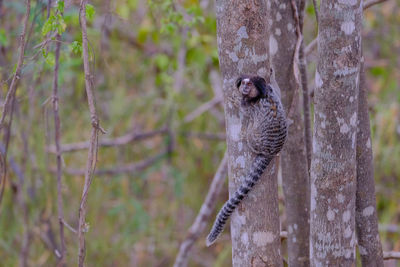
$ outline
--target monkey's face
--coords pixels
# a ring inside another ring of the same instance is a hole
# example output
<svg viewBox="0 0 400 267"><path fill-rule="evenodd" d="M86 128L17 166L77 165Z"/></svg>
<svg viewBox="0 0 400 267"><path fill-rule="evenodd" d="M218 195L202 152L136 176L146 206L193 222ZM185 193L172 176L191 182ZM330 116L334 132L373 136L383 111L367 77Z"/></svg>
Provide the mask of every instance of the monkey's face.
<svg viewBox="0 0 400 267"><path fill-rule="evenodd" d="M244 97L252 99L257 98L259 97L260 93L251 80L252 79L246 78L242 80L240 85L239 87L239 91L242 95Z"/></svg>
<svg viewBox="0 0 400 267"><path fill-rule="evenodd" d="M266 84L264 79L258 76L243 76L239 78L238 78L236 82L236 85L242 97L242 99L246 102L254 102L258 100L258 99L266 96Z"/></svg>

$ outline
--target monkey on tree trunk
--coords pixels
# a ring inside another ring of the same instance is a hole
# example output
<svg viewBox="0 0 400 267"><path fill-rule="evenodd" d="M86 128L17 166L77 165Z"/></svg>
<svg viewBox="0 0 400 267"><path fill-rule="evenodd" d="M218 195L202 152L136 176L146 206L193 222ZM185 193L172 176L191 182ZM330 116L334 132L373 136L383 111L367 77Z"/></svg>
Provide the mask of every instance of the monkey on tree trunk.
<svg viewBox="0 0 400 267"><path fill-rule="evenodd" d="M244 75L239 77L236 81L236 86L241 96L240 111L250 120L247 130L247 143L250 148L256 155L254 162L252 164L248 174L243 182L230 199L224 205L218 214L206 241L207 247L214 243L222 231L228 219L239 204L248 194L262 175L265 170L274 157L280 152L286 139L287 133L287 127L286 116L280 98L280 90L275 80L274 72L271 68L270 82L268 85L262 77L256 76Z"/></svg>

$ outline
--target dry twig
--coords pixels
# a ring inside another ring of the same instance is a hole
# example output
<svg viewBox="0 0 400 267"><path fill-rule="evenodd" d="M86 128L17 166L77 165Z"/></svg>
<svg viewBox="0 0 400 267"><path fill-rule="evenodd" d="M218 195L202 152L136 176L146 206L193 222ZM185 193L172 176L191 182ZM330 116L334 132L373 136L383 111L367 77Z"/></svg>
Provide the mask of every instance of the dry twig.
<svg viewBox="0 0 400 267"><path fill-rule="evenodd" d="M91 74L89 62L88 41L87 32L86 9L87 0L81 0L80 7L80 22L82 30L82 49L85 78L85 85L91 119L91 123L92 127L87 162L86 166L84 187L81 201L79 209L79 214L78 237L79 241L78 264L79 267L83 267L86 253L85 240L84 233L87 232L87 227L85 219L86 215L86 210L89 187L90 187L93 177L93 173L97 162L98 136L99 131L106 133L100 126L98 117L96 112L95 103L92 74Z"/></svg>
<svg viewBox="0 0 400 267"><path fill-rule="evenodd" d="M56 39L55 64L54 71L53 84L53 88L52 97L54 118L55 136L56 159L57 165L57 170L56 174L57 180L57 200L58 214L60 237L60 241L61 245L60 248L60 252L59 265L62 266L65 264L65 248L64 227L63 220L64 216L63 213L62 190L62 164L60 144L61 134L61 126L59 112L58 89L59 60L60 56L61 42L61 35L57 33Z"/></svg>
<svg viewBox="0 0 400 267"><path fill-rule="evenodd" d="M208 110L212 108L216 105L222 102L222 97L217 97L217 96L215 97L209 101L201 105L193 111L187 115L184 119L184 122L187 123L192 121L199 116Z"/></svg>
<svg viewBox="0 0 400 267"><path fill-rule="evenodd" d="M221 190L227 175L228 168L227 167L227 153L225 153L224 157L221 162L211 184L205 200L201 207L200 211L191 227L190 228L187 236L180 246L179 252L174 263L174 267L183 267L187 266L190 251L196 241L204 230L207 224L207 221L210 217L215 207L216 200Z"/></svg>
<svg viewBox="0 0 400 267"><path fill-rule="evenodd" d="M400 252L394 251L390 251L388 252L383 252L383 256L384 260L388 260L395 259L400 260Z"/></svg>
<svg viewBox="0 0 400 267"><path fill-rule="evenodd" d="M156 130L147 132L138 133L134 131L130 132L125 135L111 139L103 139L99 141L98 146L107 147L122 146L135 141L139 141L159 135L165 134L168 131L164 128ZM80 142L61 145L61 152L63 153L68 152L72 152L81 150L88 149L91 143L87 141L85 142ZM50 146L47 150L51 153L56 153L56 149L55 146Z"/></svg>
<svg viewBox="0 0 400 267"><path fill-rule="evenodd" d="M0 195L0 205L2 200L4 192L6 180L7 168L7 154L10 137L10 133L12 122L13 110L18 80L20 79L22 66L23 66L25 49L25 37L27 29L29 19L31 4L30 0L26 0L26 11L23 20L23 25L22 32L20 36L19 53L16 69L14 74L8 91L6 97L3 108L2 115L0 121L0 130L4 128L5 141L5 152L0 154L0 161L2 170L0 184L1 184ZM4 127L5 119L9 113L9 121L6 127Z"/></svg>
<svg viewBox="0 0 400 267"><path fill-rule="evenodd" d="M168 153L167 149L163 151L154 156L148 158L141 161L112 168L96 169L93 173L100 176L103 175L115 175L128 173L133 173L141 171L154 164L159 160L168 154ZM86 170L82 169L66 168L62 169L67 173L71 175L85 175L86 171Z"/></svg>

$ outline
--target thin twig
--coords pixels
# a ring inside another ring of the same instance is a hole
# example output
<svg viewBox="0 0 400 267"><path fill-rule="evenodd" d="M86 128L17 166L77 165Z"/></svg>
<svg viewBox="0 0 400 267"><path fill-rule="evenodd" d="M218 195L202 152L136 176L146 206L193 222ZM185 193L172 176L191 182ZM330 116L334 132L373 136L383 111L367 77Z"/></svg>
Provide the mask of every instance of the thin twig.
<svg viewBox="0 0 400 267"><path fill-rule="evenodd" d="M1 184L0 195L0 205L4 194L5 185L6 181L7 167L7 154L10 137L10 133L12 122L13 109L18 80L20 79L22 66L23 66L25 49L25 37L29 19L31 4L30 0L26 0L26 11L23 20L23 25L22 32L20 36L19 53L16 69L6 96L0 121L0 131L4 126L5 119L8 113L10 114L10 118L5 130L5 152L0 155L1 166L2 170L0 184Z"/></svg>
<svg viewBox="0 0 400 267"><path fill-rule="evenodd" d="M388 0L369 0L368 2L368 0L363 3L363 8L364 10L373 6L374 5L387 1Z"/></svg>
<svg viewBox="0 0 400 267"><path fill-rule="evenodd" d="M363 4L363 10L365 10L377 4L383 3L384 2L388 0L368 0L370 1L365 1ZM305 51L305 55L307 56L314 50L317 45L317 38L315 38L306 46ZM314 1L316 0L312 0Z"/></svg>
<svg viewBox="0 0 400 267"><path fill-rule="evenodd" d="M224 141L226 140L226 134L224 133L217 133L201 132L185 131L181 133L186 137L192 137L196 138L209 140Z"/></svg>
<svg viewBox="0 0 400 267"><path fill-rule="evenodd" d="M313 52L313 51L316 47L318 43L318 39L316 38L312 40L306 47L304 51L305 55L307 56Z"/></svg>
<svg viewBox="0 0 400 267"><path fill-rule="evenodd" d="M56 43L55 60L54 74L53 81L53 88L52 97L54 118L55 136L55 141L57 169L56 178L57 176L57 199L58 213L60 240L61 245L60 250L59 266L63 266L65 263L65 243L63 218L64 218L63 210L62 193L62 162L60 145L61 133L61 126L59 112L58 85L59 63L61 44L61 35L57 33L56 39L58 42Z"/></svg>
<svg viewBox="0 0 400 267"><path fill-rule="evenodd" d="M134 131L130 132L125 135L111 139L103 139L99 141L98 145L101 147L107 147L122 146L132 142L138 141L154 137L155 136L164 134L168 131L164 128L156 130L147 132L138 133ZM87 142L81 142L66 144L61 145L61 153L72 152L87 149L89 148L90 142L86 141ZM56 153L55 146L50 146L47 150L51 153Z"/></svg>
<svg viewBox="0 0 400 267"><path fill-rule="evenodd" d="M87 26L86 15L86 8L87 0L81 0L80 7L80 23L82 30L82 49L85 78L85 85L91 119L91 123L92 127L89 148L86 167L84 187L81 201L79 209L79 214L78 237L79 241L78 262L78 267L83 267L86 253L85 240L84 232L87 232L87 226L85 221L87 204L88 192L93 178L93 174L97 161L98 139L98 131L105 132L100 126L98 117L96 112L95 103L92 75L90 70L90 66L88 48Z"/></svg>
<svg viewBox="0 0 400 267"><path fill-rule="evenodd" d="M184 122L187 123L192 121L199 116L208 110L212 108L216 105L222 102L222 97L214 97L214 98L207 102L201 105L193 111L187 115L184 119Z"/></svg>
<svg viewBox="0 0 400 267"><path fill-rule="evenodd" d="M159 153L154 156L147 158L138 162L128 164L111 168L95 169L94 174L99 176L106 175L114 175L123 174L127 173L130 174L141 171L153 165L159 160L166 156L168 153L167 149ZM86 171L85 169L63 168L63 171L71 175L75 175L77 176L81 175L85 175ZM50 171L55 171L54 169Z"/></svg>
<svg viewBox="0 0 400 267"><path fill-rule="evenodd" d="M293 100L294 102L296 98L297 100L296 94L298 94L299 89L301 85L300 73L299 66L300 62L299 61L299 53L303 38L301 31L299 16L298 10L296 5L295 0L291 0L291 4L293 11L293 15L296 25L296 33L297 37L293 59L293 73L295 78L296 84L296 88L290 105L288 109L288 117L292 117L291 115L293 111Z"/></svg>
<svg viewBox="0 0 400 267"><path fill-rule="evenodd" d="M227 161L228 157L226 152L211 183L211 184L205 200L194 222L190 228L187 236L180 246L179 252L174 263L174 267L183 267L187 266L190 251L196 241L204 230L211 215L215 207L217 197L221 191L228 171L227 165Z"/></svg>
<svg viewBox="0 0 400 267"><path fill-rule="evenodd" d="M62 225L65 225L67 229L68 229L72 232L76 234L79 232L75 229L64 220L60 221L64 224Z"/></svg>
<svg viewBox="0 0 400 267"><path fill-rule="evenodd" d="M388 260L395 259L400 260L400 252L394 251L389 251L387 252L383 252L383 256L384 260Z"/></svg>

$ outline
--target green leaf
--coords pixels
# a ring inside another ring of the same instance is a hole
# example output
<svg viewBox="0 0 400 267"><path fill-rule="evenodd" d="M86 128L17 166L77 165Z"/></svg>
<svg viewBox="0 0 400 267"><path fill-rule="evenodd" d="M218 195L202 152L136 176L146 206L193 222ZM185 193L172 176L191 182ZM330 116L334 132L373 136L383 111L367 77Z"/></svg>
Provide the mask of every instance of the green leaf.
<svg viewBox="0 0 400 267"><path fill-rule="evenodd" d="M75 54L79 54L79 56L82 52L82 46L81 42L77 41L73 41L75 42L72 42L70 46L70 50Z"/></svg>
<svg viewBox="0 0 400 267"><path fill-rule="evenodd" d="M58 34L60 34L60 35L64 32L65 32L67 24L66 26L66 24L62 16L59 15L58 19L57 30Z"/></svg>
<svg viewBox="0 0 400 267"><path fill-rule="evenodd" d="M87 4L86 7L86 15L89 20L92 20L94 18L95 14L95 10L93 5L89 4Z"/></svg>
<svg viewBox="0 0 400 267"><path fill-rule="evenodd" d="M51 15L44 24L42 28L42 34L43 36L47 35L50 32L54 30L55 30L56 25L55 24L56 17L53 15Z"/></svg>
<svg viewBox="0 0 400 267"><path fill-rule="evenodd" d="M168 66L170 61L168 57L164 54L158 54L155 58L155 63L158 68L162 70L168 69L167 68Z"/></svg>
<svg viewBox="0 0 400 267"><path fill-rule="evenodd" d="M50 66L54 66L55 62L55 58L54 53L50 52L45 56L45 59L46 63L50 65Z"/></svg>
<svg viewBox="0 0 400 267"><path fill-rule="evenodd" d="M0 29L0 45L3 46L8 46L9 42L5 31L4 29Z"/></svg>
<svg viewBox="0 0 400 267"><path fill-rule="evenodd" d="M64 11L64 2L63 0L59 0L57 4L57 10L61 13L65 12Z"/></svg>

